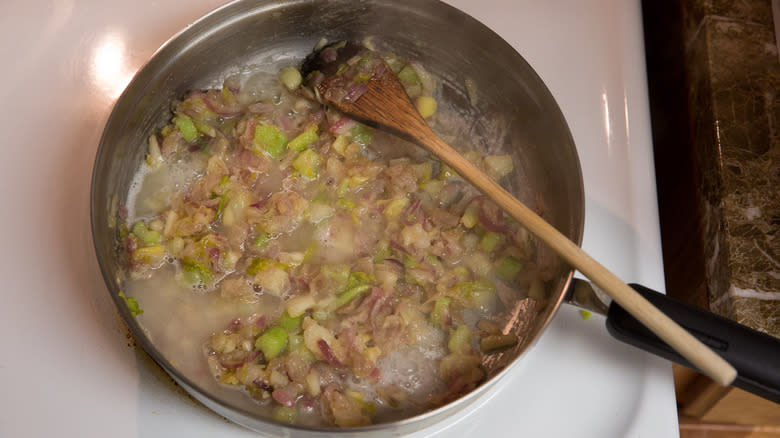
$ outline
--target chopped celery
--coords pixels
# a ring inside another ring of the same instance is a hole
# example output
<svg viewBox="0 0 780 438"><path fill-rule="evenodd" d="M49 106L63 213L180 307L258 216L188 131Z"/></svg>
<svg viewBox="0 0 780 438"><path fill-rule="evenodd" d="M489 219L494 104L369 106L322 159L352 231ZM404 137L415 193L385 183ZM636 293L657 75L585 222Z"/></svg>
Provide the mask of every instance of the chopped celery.
<svg viewBox="0 0 780 438"><path fill-rule="evenodd" d="M430 314L430 318L431 322L442 327L448 325L449 317L449 313L450 299L445 297L435 299L433 310Z"/></svg>
<svg viewBox="0 0 780 438"><path fill-rule="evenodd" d="M466 307L483 309L487 309L495 295L496 289L492 283L483 279L482 281L466 282L462 282L458 283L453 286L453 297Z"/></svg>
<svg viewBox="0 0 780 438"><path fill-rule="evenodd" d="M517 259L511 256L507 256L499 260L496 265L495 272L498 277L503 280L508 281L514 280L520 272L522 268L522 263Z"/></svg>
<svg viewBox="0 0 780 438"><path fill-rule="evenodd" d="M319 155L312 149L306 149L298 155L298 157L293 161L292 166L293 168L306 178L313 179L317 177L320 163L321 160Z"/></svg>
<svg viewBox="0 0 780 438"><path fill-rule="evenodd" d="M288 350L292 352L302 348L306 351L304 340L302 334L296 334L288 333Z"/></svg>
<svg viewBox="0 0 780 438"><path fill-rule="evenodd" d="M305 361L309 363L316 362L316 358L312 352L307 348L306 348L303 336L299 334L288 333L288 345L287 347L289 352L296 355Z"/></svg>
<svg viewBox="0 0 780 438"><path fill-rule="evenodd" d="M193 122L194 125L198 131L210 137L216 137L216 129L206 122L198 119L194 119Z"/></svg>
<svg viewBox="0 0 780 438"><path fill-rule="evenodd" d="M229 87L226 86L222 88L221 93L224 100L227 104L233 104L235 100L234 94L232 92Z"/></svg>
<svg viewBox="0 0 780 438"><path fill-rule="evenodd" d="M188 117L184 115L180 115L174 118L174 123L181 133L186 142L190 142L194 140L198 135L198 131L195 125L192 120Z"/></svg>
<svg viewBox="0 0 780 438"><path fill-rule="evenodd" d="M479 244L482 250L489 253L497 249L503 242L505 238L502 234L489 231L487 231L482 237Z"/></svg>
<svg viewBox="0 0 780 438"><path fill-rule="evenodd" d="M448 166L443 164L439 173L438 178L442 180L446 180L458 177L458 175L453 169Z"/></svg>
<svg viewBox="0 0 780 438"><path fill-rule="evenodd" d="M165 251L161 244L156 244L151 246L136 248L133 252L133 259L137 261L143 261L144 263L153 264L161 259L165 255Z"/></svg>
<svg viewBox="0 0 780 438"><path fill-rule="evenodd" d="M388 240L380 240L376 245L376 251L374 255L374 259L373 260L375 264L379 264L383 263L386 258L390 257L390 248Z"/></svg>
<svg viewBox="0 0 780 438"><path fill-rule="evenodd" d="M336 297L336 299L333 304L333 308L339 308L348 303L354 299L359 295L373 288L373 286L369 284L365 284L350 288Z"/></svg>
<svg viewBox="0 0 780 438"><path fill-rule="evenodd" d="M250 275L255 275L261 271L266 269L272 267L284 268L285 266L273 260L261 258L255 258L246 269L246 273Z"/></svg>
<svg viewBox="0 0 780 438"><path fill-rule="evenodd" d="M303 263L307 263L310 262L311 258L316 254L318 248L318 244L315 240L315 242L313 242L308 246L304 252Z"/></svg>
<svg viewBox="0 0 780 438"><path fill-rule="evenodd" d="M350 189L353 189L358 187L369 179L368 177L360 176L351 176L343 179L339 185L337 192L338 197L342 198L345 197Z"/></svg>
<svg viewBox="0 0 780 438"><path fill-rule="evenodd" d="M338 153L343 156L345 155L345 151L346 147L349 143L349 138L345 135L338 135L333 142L331 147Z"/></svg>
<svg viewBox="0 0 780 438"><path fill-rule="evenodd" d="M460 325L450 334L450 338L448 344L449 351L453 353L466 353L471 347L471 331L467 325Z"/></svg>
<svg viewBox="0 0 780 438"><path fill-rule="evenodd" d="M259 125L255 127L254 140L255 146L261 151L274 158L281 156L284 151L288 141L287 137L278 127L271 125Z"/></svg>
<svg viewBox="0 0 780 438"><path fill-rule="evenodd" d="M324 265L321 269L321 273L327 277L336 281L337 281L339 285L346 285L348 281L350 274L349 270L349 266L345 265Z"/></svg>
<svg viewBox="0 0 780 438"><path fill-rule="evenodd" d="M499 156L487 156L483 158L483 164L488 174L495 179L499 179L509 174L513 171L513 163L510 155L501 155Z"/></svg>
<svg viewBox="0 0 780 438"><path fill-rule="evenodd" d="M302 319L302 315L298 315L297 317L293 317L286 311L282 313L279 322L279 326L289 331L295 331L300 327Z"/></svg>
<svg viewBox="0 0 780 438"><path fill-rule="evenodd" d="M312 318L316 321L321 322L326 320L330 317L330 313L325 309L319 309L312 312Z"/></svg>
<svg viewBox="0 0 780 438"><path fill-rule="evenodd" d="M146 244L151 245L158 243L160 239L160 234L158 231L150 230L147 227L141 220L134 225L132 229L132 233L134 234Z"/></svg>
<svg viewBox="0 0 780 438"><path fill-rule="evenodd" d="M433 171L431 162L423 162L425 163L415 164L411 165L410 167L414 173L417 179L417 181L421 183L430 179L432 175L432 171Z"/></svg>
<svg viewBox="0 0 780 438"><path fill-rule="evenodd" d="M255 343L255 347L262 352L266 361L268 361L279 355L287 345L288 341L287 331L283 328L278 326L275 326L268 329L261 335L257 339Z"/></svg>
<svg viewBox="0 0 780 438"><path fill-rule="evenodd" d="M369 283L373 280L370 275L363 272L354 272L349 275L346 287L348 289L352 287Z"/></svg>
<svg viewBox="0 0 780 438"><path fill-rule="evenodd" d="M272 418L280 422L292 424L296 421L298 415L296 407L288 407L280 405L274 405L272 412Z"/></svg>
<svg viewBox="0 0 780 438"><path fill-rule="evenodd" d="M335 209L326 202L313 201L309 206L306 212L306 216L308 221L316 225L320 222L330 217L335 213Z"/></svg>
<svg viewBox="0 0 780 438"><path fill-rule="evenodd" d="M311 125L287 144L287 148L291 150L300 151L307 147L311 144L318 140L317 129L317 125Z"/></svg>
<svg viewBox="0 0 780 438"><path fill-rule="evenodd" d="M254 241L253 245L260 248L264 247L272 240L272 236L269 234L264 233L257 236Z"/></svg>
<svg viewBox="0 0 780 438"><path fill-rule="evenodd" d="M592 313L588 311L584 310L579 310L580 314L583 320L587 321L591 317Z"/></svg>
<svg viewBox="0 0 780 438"><path fill-rule="evenodd" d="M425 192L434 198L438 197L444 185L444 182L440 180L428 180L420 183L420 188Z"/></svg>
<svg viewBox="0 0 780 438"><path fill-rule="evenodd" d="M356 77L352 80L357 83L365 83L369 81L371 77L371 75L367 73L359 73L359 74L355 76Z"/></svg>
<svg viewBox="0 0 780 438"><path fill-rule="evenodd" d="M309 308L313 308L316 304L315 300L313 296L309 294L310 295L300 295L290 299L285 303L286 310L285 314L292 318L298 318L302 316Z"/></svg>
<svg viewBox="0 0 780 438"><path fill-rule="evenodd" d="M394 199L387 204L382 213L389 219L397 217L405 210L410 201L407 197L400 198Z"/></svg>
<svg viewBox="0 0 780 438"><path fill-rule="evenodd" d="M288 90L293 91L301 85L302 81L302 76L300 72L294 67L290 66L282 69L279 74L279 80Z"/></svg>
<svg viewBox="0 0 780 438"><path fill-rule="evenodd" d="M437 108L437 101L433 97L427 96L419 96L415 101L415 105L417 110L423 118L429 118L436 112Z"/></svg>
<svg viewBox="0 0 780 438"><path fill-rule="evenodd" d="M132 297L127 297L121 290L118 294L119 297L123 298L132 316L135 317L143 313L143 311L139 306L138 302Z"/></svg>
<svg viewBox="0 0 780 438"><path fill-rule="evenodd" d="M418 262L415 258L408 254L404 253L403 256L403 264L405 268L414 268L418 267L419 263Z"/></svg>
<svg viewBox="0 0 780 438"><path fill-rule="evenodd" d="M403 82L408 85L420 85L420 80L418 75L414 69L411 65L407 65L399 71L397 75L399 80Z"/></svg>
<svg viewBox="0 0 780 438"><path fill-rule="evenodd" d="M183 271L184 277L187 282L194 284L203 283L207 283L212 280L213 274L206 265L200 262L192 260L185 260Z"/></svg>
<svg viewBox="0 0 780 438"><path fill-rule="evenodd" d="M474 227L479 221L478 212L478 208L472 204L467 208L460 219L460 223L464 225L465 227L470 229Z"/></svg>
<svg viewBox="0 0 780 438"><path fill-rule="evenodd" d="M374 129L364 124L359 123L353 127L350 133L352 142L357 142L365 146L371 143L373 139L374 135Z"/></svg>
<svg viewBox="0 0 780 438"><path fill-rule="evenodd" d="M353 211L357 206L354 202L344 199L339 199L338 203L341 208L347 211Z"/></svg>
<svg viewBox="0 0 780 438"><path fill-rule="evenodd" d="M226 196L228 192L226 192L219 196L220 199L217 206L216 215L217 220L221 220L222 216L226 203Z"/></svg>

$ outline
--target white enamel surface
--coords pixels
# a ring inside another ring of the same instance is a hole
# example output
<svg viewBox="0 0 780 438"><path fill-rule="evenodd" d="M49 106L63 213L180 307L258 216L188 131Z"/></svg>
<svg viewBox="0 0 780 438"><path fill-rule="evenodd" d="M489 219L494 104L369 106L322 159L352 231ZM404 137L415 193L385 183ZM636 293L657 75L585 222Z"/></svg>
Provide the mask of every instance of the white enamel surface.
<svg viewBox="0 0 780 438"><path fill-rule="evenodd" d="M140 2L80 0L4 0L0 20L0 83L2 150L0 173L4 209L0 217L3 233L0 267L3 289L0 311L0 436L158 437L257 436L224 420L187 398L142 352L130 347L100 276L91 243L88 198L91 168L101 131L115 99L137 69L168 38L196 18L220 4L220 0L152 0ZM577 1L451 0L452 4L475 16L499 33L525 57L551 89L571 127L582 161L587 199L584 248L626 280L662 290L663 282L645 78L639 1L612 0ZM670 364L611 340L598 317L584 322L575 309L563 307L536 347L480 404L437 428L421 431L414 436L569 437L678 437Z"/></svg>

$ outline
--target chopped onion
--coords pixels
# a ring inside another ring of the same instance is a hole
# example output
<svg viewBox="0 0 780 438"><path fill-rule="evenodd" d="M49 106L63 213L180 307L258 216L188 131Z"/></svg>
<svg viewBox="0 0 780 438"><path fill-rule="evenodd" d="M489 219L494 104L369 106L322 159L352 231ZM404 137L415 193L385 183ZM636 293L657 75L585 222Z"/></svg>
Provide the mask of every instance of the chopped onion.
<svg viewBox="0 0 780 438"><path fill-rule="evenodd" d="M353 103L357 101L368 89L367 85L363 83L356 83L352 85L343 98L344 101L348 103Z"/></svg>
<svg viewBox="0 0 780 438"><path fill-rule="evenodd" d="M345 135L349 134L353 127L356 126L357 122L347 117L343 117L337 121L330 126L329 131L332 133L339 135Z"/></svg>
<svg viewBox="0 0 780 438"><path fill-rule="evenodd" d="M338 368L344 368L345 366L337 357L331 348L328 344L324 339L320 339L317 341L317 345L324 357L325 361Z"/></svg>
<svg viewBox="0 0 780 438"><path fill-rule="evenodd" d="M295 400L283 389L275 389L272 394L273 399L282 405L286 407L291 408L295 406Z"/></svg>

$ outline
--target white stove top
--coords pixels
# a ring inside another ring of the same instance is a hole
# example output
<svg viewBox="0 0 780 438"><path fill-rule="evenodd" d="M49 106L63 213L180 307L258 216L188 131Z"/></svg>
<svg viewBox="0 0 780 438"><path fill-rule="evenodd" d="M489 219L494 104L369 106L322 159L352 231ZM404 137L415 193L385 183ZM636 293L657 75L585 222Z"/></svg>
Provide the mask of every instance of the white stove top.
<svg viewBox="0 0 780 438"><path fill-rule="evenodd" d="M2 151L2 243L0 270L4 290L0 312L0 437L78 436L83 437L247 437L256 435L224 420L183 395L143 352L130 347L97 268L89 228L89 185L94 156L103 127L114 102L134 73L168 37L217 5L223 0L150 0L135 2L116 0L5 0L0 20L0 57L5 61L0 76ZM552 91L570 125L582 162L587 197L584 248L625 280L663 290L663 280L639 2L618 0L559 0L554 2L526 0L449 0L499 33L527 59ZM414 436L567 437L677 437L678 432L670 364L610 339L599 316L584 322L575 309L563 307L539 342L502 383L457 419Z"/></svg>

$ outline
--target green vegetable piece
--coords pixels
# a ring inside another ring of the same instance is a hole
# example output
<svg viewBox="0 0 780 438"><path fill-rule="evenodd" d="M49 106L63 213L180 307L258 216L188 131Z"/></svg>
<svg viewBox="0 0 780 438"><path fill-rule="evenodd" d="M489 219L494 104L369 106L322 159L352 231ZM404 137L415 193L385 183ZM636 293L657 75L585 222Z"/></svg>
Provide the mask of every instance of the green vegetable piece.
<svg viewBox="0 0 780 438"><path fill-rule="evenodd" d="M123 298L132 316L135 317L141 314L144 312L140 307L138 303L135 299L131 297L127 297L121 290L118 294L119 297Z"/></svg>
<svg viewBox="0 0 780 438"><path fill-rule="evenodd" d="M276 357L287 347L288 339L287 332L283 327L275 326L268 329L261 335L257 339L254 346L263 353L266 362Z"/></svg>
<svg viewBox="0 0 780 438"><path fill-rule="evenodd" d="M294 331L298 329L301 325L302 320L304 315L299 315L298 317L292 318L286 311L282 313L279 322L279 326L283 328L288 331Z"/></svg>
<svg viewBox="0 0 780 438"><path fill-rule="evenodd" d="M191 260L186 260L183 269L184 279L191 284L200 284L207 283L213 279L213 275L209 268L204 264L200 262Z"/></svg>
<svg viewBox="0 0 780 438"><path fill-rule="evenodd" d="M195 125L192 120L188 117L183 115L174 118L174 124L179 130L182 134L183 138L188 142L193 141L198 135L198 131Z"/></svg>
<svg viewBox="0 0 780 438"><path fill-rule="evenodd" d="M478 213L478 209L472 204L466 209L459 222L465 226L465 227L470 229L474 227L479 221Z"/></svg>
<svg viewBox="0 0 780 438"><path fill-rule="evenodd" d="M358 73L352 80L356 83L365 83L369 81L371 77L371 75L367 73Z"/></svg>
<svg viewBox="0 0 780 438"><path fill-rule="evenodd" d="M321 159L317 153L311 149L306 149L298 155L298 157L292 162L292 167L307 179L314 179L318 176L318 171Z"/></svg>
<svg viewBox="0 0 780 438"><path fill-rule="evenodd" d="M146 244L151 245L158 243L161 237L159 231L149 230L143 222L139 221L134 225L132 229L132 233L134 234Z"/></svg>
<svg viewBox="0 0 780 438"><path fill-rule="evenodd" d="M483 281L465 282L461 282L454 285L452 296L461 304L466 307L484 309L486 309L495 295L496 290L494 285L490 281L482 280Z"/></svg>
<svg viewBox="0 0 780 438"><path fill-rule="evenodd" d="M350 288L341 294L337 296L333 304L333 308L339 308L355 299L359 295L373 288L373 286L369 284L364 284L366 285L361 285Z"/></svg>
<svg viewBox="0 0 780 438"><path fill-rule="evenodd" d="M489 231L487 231L482 237L479 244L481 249L489 253L495 250L504 242L505 238L502 234Z"/></svg>
<svg viewBox="0 0 780 438"><path fill-rule="evenodd" d="M469 269L463 266L456 266L452 271L460 281L468 281L470 274Z"/></svg>
<svg viewBox="0 0 780 438"><path fill-rule="evenodd" d="M376 251L374 255L373 261L375 264L379 264L384 263L385 259L390 257L391 253L390 250L389 241L384 239L378 242L376 246Z"/></svg>
<svg viewBox="0 0 780 438"><path fill-rule="evenodd" d="M250 275L255 275L261 271L277 263L272 260L261 258L255 258L246 269L246 273Z"/></svg>
<svg viewBox="0 0 780 438"><path fill-rule="evenodd" d="M515 279L522 269L522 262L515 258L510 256L508 256L499 260L496 265L495 272L497 276L501 279L505 281L510 281Z"/></svg>
<svg viewBox="0 0 780 438"><path fill-rule="evenodd" d="M217 220L221 220L222 216L226 203L226 196L228 192L224 192L220 197L217 208L216 215Z"/></svg>
<svg viewBox="0 0 780 438"><path fill-rule="evenodd" d="M357 142L363 145L369 145L373 141L374 135L374 129L364 124L358 123L350 132L352 142Z"/></svg>
<svg viewBox="0 0 780 438"><path fill-rule="evenodd" d="M450 334L450 338L448 344L448 349L453 353L467 353L471 346L471 331L467 325L460 325Z"/></svg>
<svg viewBox="0 0 780 438"><path fill-rule="evenodd" d="M296 334L288 333L288 350L292 352L296 352L300 349L309 350L305 346L304 339L301 334Z"/></svg>
<svg viewBox="0 0 780 438"><path fill-rule="evenodd" d="M193 122L194 125L198 131L210 137L216 137L216 129L206 122L198 119L194 119Z"/></svg>
<svg viewBox="0 0 780 438"><path fill-rule="evenodd" d="M437 101L433 98L429 96L419 96L415 101L415 106L418 111L423 118L429 118L436 112L437 108Z"/></svg>
<svg viewBox="0 0 780 438"><path fill-rule="evenodd" d="M257 236L253 243L254 246L261 248L266 246L272 239L271 235L267 234L259 234L261 235Z"/></svg>
<svg viewBox="0 0 780 438"><path fill-rule="evenodd" d="M339 185L339 186L337 190L337 196L340 198L344 198L347 194L349 190L350 180L349 178L344 178Z"/></svg>
<svg viewBox="0 0 780 438"><path fill-rule="evenodd" d="M415 268L419 266L418 262L415 258L408 254L404 253L403 256L404 258L403 263L406 268Z"/></svg>
<svg viewBox="0 0 780 438"><path fill-rule="evenodd" d="M302 81L302 74L294 67L290 66L282 69L279 74L279 80L289 91L293 91L301 85Z"/></svg>
<svg viewBox="0 0 780 438"><path fill-rule="evenodd" d="M303 336L299 334L288 333L288 345L287 347L289 352L298 356L307 362L312 363L316 362L316 358L312 352L307 348L306 348Z"/></svg>
<svg viewBox="0 0 780 438"><path fill-rule="evenodd" d="M579 312L583 320L587 321L591 317L592 313L588 311L584 310L580 310Z"/></svg>
<svg viewBox="0 0 780 438"><path fill-rule="evenodd" d="M419 85L420 81L419 77L414 69L411 65L407 65L398 72L397 76L399 80L408 85Z"/></svg>
<svg viewBox="0 0 780 438"><path fill-rule="evenodd" d="M318 140L317 129L316 125L311 125L309 128L305 129L302 133L297 136L291 141L287 145L288 149L297 151L301 151L310 145Z"/></svg>
<svg viewBox="0 0 780 438"><path fill-rule="evenodd" d="M291 424L295 422L297 418L298 414L296 407L288 407L280 405L275 405L272 411L272 418L278 421Z"/></svg>
<svg viewBox="0 0 780 438"><path fill-rule="evenodd" d="M345 265L325 265L321 267L321 272L326 276L337 281L345 286L350 276L349 266Z"/></svg>
<svg viewBox="0 0 780 438"><path fill-rule="evenodd" d="M330 313L327 310L323 309L315 309L312 313L312 318L316 321L321 322L326 320L330 317Z"/></svg>
<svg viewBox="0 0 780 438"><path fill-rule="evenodd" d="M278 127L271 125L259 125L255 127L254 141L255 146L268 155L274 158L277 158L282 155L288 142L288 138Z"/></svg>
<svg viewBox="0 0 780 438"><path fill-rule="evenodd" d="M372 282L372 279L370 275L363 272L354 272L349 275L346 287L347 290L356 286L366 284Z"/></svg>
<svg viewBox="0 0 780 438"><path fill-rule="evenodd" d="M431 322L439 326L443 327L447 325L450 319L449 307L451 302L450 298L443 297L441 298L437 298L434 302L434 306L432 311L430 314L430 318Z"/></svg>

